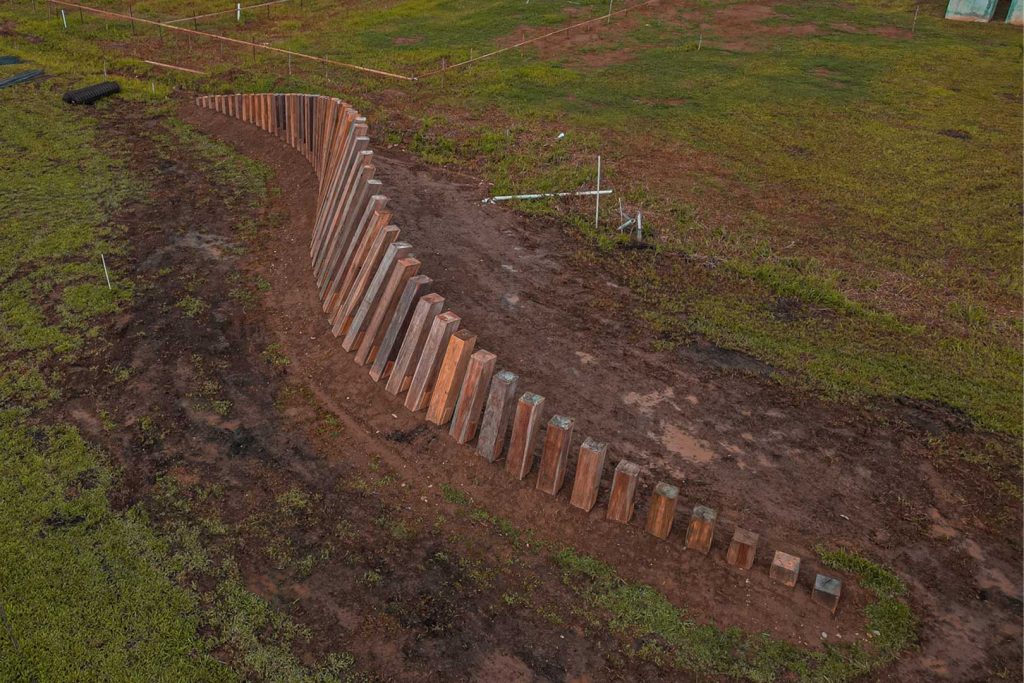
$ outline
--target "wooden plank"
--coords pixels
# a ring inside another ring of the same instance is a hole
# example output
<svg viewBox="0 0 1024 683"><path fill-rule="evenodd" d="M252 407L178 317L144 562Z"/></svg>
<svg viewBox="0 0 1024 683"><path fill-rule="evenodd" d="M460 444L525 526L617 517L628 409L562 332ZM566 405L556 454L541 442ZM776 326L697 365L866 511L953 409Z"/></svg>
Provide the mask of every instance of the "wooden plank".
<svg viewBox="0 0 1024 683"><path fill-rule="evenodd" d="M506 460L506 471L519 480L523 480L529 473L532 468L534 460L534 455L542 421L545 398L532 392L526 392L518 400L515 414L512 423L512 432Z"/></svg>
<svg viewBox="0 0 1024 683"><path fill-rule="evenodd" d="M606 518L612 521L627 523L631 520L634 508L635 495L640 475L640 467L635 463L625 460L620 460L615 469L610 494Z"/></svg>
<svg viewBox="0 0 1024 683"><path fill-rule="evenodd" d="M408 256L412 249L411 244L404 242L395 242L387 250L366 290L362 299L352 316L342 343L342 348L346 351L352 351L360 344L371 316L381 298L391 272L397 261Z"/></svg>
<svg viewBox="0 0 1024 683"><path fill-rule="evenodd" d="M461 317L450 310L436 316L433 321L414 372L405 402L406 408L413 412L423 410L428 405L441 363L450 338L458 329L461 322Z"/></svg>
<svg viewBox="0 0 1024 683"><path fill-rule="evenodd" d="M386 385L386 391L395 396L407 390L410 383L432 323L443 307L445 298L435 293L430 293L419 299L397 357L391 374Z"/></svg>
<svg viewBox="0 0 1024 683"><path fill-rule="evenodd" d="M381 341L369 373L372 380L376 382L390 375L393 362L397 356L402 340L405 336L415 308L415 303L426 293L433 281L426 275L416 275L407 282L390 321Z"/></svg>
<svg viewBox="0 0 1024 683"><path fill-rule="evenodd" d="M485 411L480 427L480 431L476 449L478 454L489 462L494 462L500 458L503 452L510 421L515 402L514 397L518 383L518 376L510 371L504 370L495 374L492 378Z"/></svg>
<svg viewBox="0 0 1024 683"><path fill-rule="evenodd" d="M319 244L329 219L329 207L335 206L339 201L349 174L361 165L357 160L360 152L365 150L369 142L365 135L365 120L360 120L356 112L349 107L342 114L338 125L339 129L335 134L331 155L325 168L325 174L321 180L313 236ZM315 252L311 250L311 258L315 256Z"/></svg>
<svg viewBox="0 0 1024 683"><path fill-rule="evenodd" d="M608 447L606 443L599 442L588 436L581 447L579 452L573 488L570 499L570 505L588 512L595 506L598 497L599 488L606 460Z"/></svg>
<svg viewBox="0 0 1024 683"><path fill-rule="evenodd" d="M445 424L451 419L468 364L475 347L477 336L468 330L460 330L451 336L432 391L426 417L427 421L439 426Z"/></svg>
<svg viewBox="0 0 1024 683"><path fill-rule="evenodd" d="M419 260L411 257L406 257L398 260L392 269L389 275L383 291L373 311L355 355L356 363L363 366L374 360L385 330L385 321L390 321L395 311L400 297L409 279L416 275L421 264Z"/></svg>
<svg viewBox="0 0 1024 683"><path fill-rule="evenodd" d="M468 443L476 435L496 362L495 354L481 349L472 354L463 380L449 432L458 444Z"/></svg>
<svg viewBox="0 0 1024 683"><path fill-rule="evenodd" d="M646 523L646 531L652 535L663 540L669 537L673 524L678 500L679 488L665 482L659 482L655 487L652 495Z"/></svg>
<svg viewBox="0 0 1024 683"><path fill-rule="evenodd" d="M687 549L694 550L706 555L709 551L713 542L714 532L718 512L708 507L697 504L693 510L687 531L685 543Z"/></svg>
<svg viewBox="0 0 1024 683"><path fill-rule="evenodd" d="M543 452L538 474L536 489L555 496L562 487L567 466L567 458L571 442L574 425L574 420L570 417L554 415L548 423Z"/></svg>
<svg viewBox="0 0 1024 683"><path fill-rule="evenodd" d="M324 185L324 197L319 206L317 213L319 218L314 227L314 234L321 244L325 244L337 226L340 215L353 188L360 169L372 161L372 152L368 155L363 153L368 152L369 138L365 136L366 125L362 123L353 123L345 138L341 140L340 158ZM310 254L316 264L323 260L322 253L316 252Z"/></svg>
<svg viewBox="0 0 1024 683"><path fill-rule="evenodd" d="M364 265L366 269L365 276L358 282L358 290L355 289L350 293L354 296L363 297L374 273L382 261L391 245L396 241L400 231L396 226L388 226L379 233L368 253ZM343 333L341 323L336 325L332 324L332 334L336 337ZM334 317L335 311L328 310L329 320Z"/></svg>
<svg viewBox="0 0 1024 683"><path fill-rule="evenodd" d="M349 202L325 234L326 242L320 254L320 263L316 268L318 291L325 297L328 289L335 289L343 279L338 270L354 231L359 229L374 211L383 211L387 203L387 197L382 194L382 183L373 177L376 171L372 164L365 164L357 173L356 185L352 189Z"/></svg>
<svg viewBox="0 0 1024 683"><path fill-rule="evenodd" d="M381 231L387 227L391 218L391 212L385 209L374 211L369 221L368 227L364 229L360 244L350 263L343 265L337 269L331 282L325 290L325 296L326 311L333 311L343 302L347 300L353 285L358 278L360 274L366 275L367 258L373 245Z"/></svg>
<svg viewBox="0 0 1024 683"><path fill-rule="evenodd" d="M342 270L340 265L333 264L324 266L323 283L319 288L324 310L329 316L333 324L338 318L339 311L343 311L347 315L351 315L360 302L358 298L353 299L351 288L343 295L340 290L348 272ZM362 212L358 219L358 230L363 233L367 232L366 226L375 219L383 215L387 198L378 194L366 199ZM366 277L364 262L359 268L357 277ZM376 189L374 183L379 186L379 181L370 180L366 190ZM332 250L340 249L340 246L334 246Z"/></svg>

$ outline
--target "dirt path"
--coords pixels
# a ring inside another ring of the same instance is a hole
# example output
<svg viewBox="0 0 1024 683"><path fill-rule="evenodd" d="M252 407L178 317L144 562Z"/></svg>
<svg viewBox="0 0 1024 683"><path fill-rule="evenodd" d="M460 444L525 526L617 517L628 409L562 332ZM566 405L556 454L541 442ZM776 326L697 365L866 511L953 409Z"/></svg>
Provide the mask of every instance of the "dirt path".
<svg viewBox="0 0 1024 683"><path fill-rule="evenodd" d="M937 471L924 456L930 434L963 427L954 418L922 406L886 411L823 402L750 374L771 372L750 359L699 346L674 355L645 352L640 331L629 323L630 296L578 255L579 248L554 226L480 203L475 185L427 167L400 153L377 149L378 166L395 218L439 290L501 364L521 374L521 387L545 395L552 410L577 418L576 443L589 434L610 442L614 456L640 461L647 470L645 488L661 477L683 483L682 508L703 502L717 507L725 521L711 563L693 559L673 545L651 543L636 526L626 531L605 523L597 512L585 519L534 494L530 486L511 486L500 468L483 466L432 428L418 429L420 422L376 386L333 345L309 283L305 256L313 185L302 159L273 139L230 119L186 109L185 116L205 130L277 168L288 204L289 222L265 269L274 284L267 321L325 405L355 417L369 432L414 434L410 444L391 447L428 479L457 481L502 514L554 536L571 536L581 548L613 562L625 575L655 584L674 600L713 615L717 623L768 631L793 641L816 642L821 631L856 632L853 609L864 598L852 590L837 623L826 623L801 594L782 595L755 573L749 587L720 561L733 524L760 531L764 540L758 561L765 564L770 549L783 548L809 557L816 543L842 543L890 563L913 588L913 604L924 616L921 654L903 662L892 675L964 676L1019 668L1020 582L1016 556L1001 539L978 529L959 487Z"/></svg>

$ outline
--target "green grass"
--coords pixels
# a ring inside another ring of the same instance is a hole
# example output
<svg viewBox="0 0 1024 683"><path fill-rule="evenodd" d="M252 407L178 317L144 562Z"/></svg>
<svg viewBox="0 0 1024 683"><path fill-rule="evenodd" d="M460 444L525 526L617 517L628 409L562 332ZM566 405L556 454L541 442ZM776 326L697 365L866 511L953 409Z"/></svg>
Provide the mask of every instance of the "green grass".
<svg viewBox="0 0 1024 683"><path fill-rule="evenodd" d="M22 411L0 411L0 509L0 596L11 637L0 638L0 679L11 680L235 680L232 672L207 654L208 649L198 633L199 615L195 597L172 582L164 568L170 551L136 508L121 514L112 512L107 500L112 476L101 456L70 427L41 428L29 426Z"/></svg>
<svg viewBox="0 0 1024 683"><path fill-rule="evenodd" d="M604 615L610 628L625 637L645 642L636 655L657 664L706 675L758 681L796 680L837 682L854 680L889 662L915 643L916 621L906 604L898 598L906 589L893 574L864 558L846 552L822 553L824 564L853 574L878 598L866 608L868 627L876 634L868 647L857 644L827 645L820 651L807 650L773 639L766 634L746 634L737 629L720 629L710 624L701 624L673 605L653 587L621 579L609 565L565 547L552 557L563 573L563 580L584 598L588 607Z"/></svg>
<svg viewBox="0 0 1024 683"><path fill-rule="evenodd" d="M292 654L293 645L311 637L265 601L246 590L231 562L210 553L210 540L229 531L214 515L191 524L188 501L165 481L154 499L118 512L107 501L118 475L105 454L90 446L71 425L50 423L62 394L65 370L75 363L87 367L90 357L107 344L103 331L115 314L130 310L137 283L128 280L124 264L128 254L124 231L113 220L122 204L145 201L150 187L129 165L124 142L101 131L92 109L67 107L60 100L60 90L79 78L93 78L86 59L72 66L57 53L46 54L50 72L76 71L74 78L58 75L55 83L0 90L0 136L6 148L0 162L0 292L0 679L7 681L264 680L317 681L363 680L346 653L333 654L312 666ZM155 142L178 155L220 156L216 170L223 199L243 210L256 208L265 197L266 170L199 136L181 124L151 131ZM160 415L140 415L129 433L147 448L159 448L169 429ZM222 416L231 411L231 403L219 396L220 387L199 368L198 396ZM132 369L118 366L97 370L114 382L128 381ZM200 314L208 304L190 296L183 298L182 314ZM281 508L295 511L303 501L291 491L280 499ZM120 428L108 411L98 411L106 432ZM108 290L99 254L105 254L113 286ZM126 97L136 97L146 91L125 80ZM172 510L156 522L145 510ZM215 587L204 593L189 588L199 584ZM8 38L0 38L0 52L8 53ZM151 116L165 116L165 109L152 107ZM299 563L308 568L318 558L303 558Z"/></svg>
<svg viewBox="0 0 1024 683"><path fill-rule="evenodd" d="M547 46L513 50L437 79L404 84L295 64L290 78L283 59L228 51L207 84L210 89L295 89L342 94L370 114L377 136L402 143L430 162L468 166L494 182L493 192L561 190L592 182L594 155L603 153L606 178L633 207L643 205L659 249L642 268L618 251L610 226L595 233L579 221L579 231L643 298L643 315L654 322L659 349L685 342L695 334L756 356L784 370L779 377L838 398L906 397L948 405L970 416L979 428L1020 435L1021 352L1020 115L1020 32L1003 25L967 25L942 20L936 9L925 7L913 35L884 36L871 31L908 29L916 2L792 2L781 4L761 26L780 33L741 35L742 50L722 48L738 38L715 15L735 1L666 8L615 21L596 38L549 54ZM365 4L309 8L289 4L236 25L232 16L210 22L209 28L243 37L260 35L280 46L405 73L421 72L477 54L522 36L602 13L604 3L406 0L379 7ZM780 296L824 314L781 319L772 310ZM374 105L381 91L400 94L401 110ZM174 5L151 0L138 8L173 14ZM782 29L814 24L811 35L786 35ZM554 212L553 204L522 205L527 211Z"/></svg>
<svg viewBox="0 0 1024 683"><path fill-rule="evenodd" d="M699 335L780 367L779 377L837 399L909 398L947 405L968 415L980 429L1019 435L1022 368L1020 192L1020 33L1011 27L946 22L936 7L924 6L912 40L908 32L917 2L787 1L757 27L778 33L756 33L725 26L716 13L740 2L726 1L646 10L554 50L549 43L506 52L445 76L411 84L295 62L290 76L285 58L203 45L209 80L167 73L156 79L161 85L200 84L208 90L298 90L341 94L370 115L375 136L402 144L432 163L465 166L492 181L494 193L558 190L591 184L596 153L603 154L606 179L632 207L643 206L658 249L650 262L635 263L611 229L616 208L608 203L605 228L595 233L581 217L566 216L602 260L638 293L660 350ZM604 2L550 2L401 0L385 5L283 5L247 15L240 26L230 15L203 23L211 30L374 67L418 74L522 38L603 13ZM42 12L9 15L56 54L82 53L94 65L104 58L96 43L103 22L86 20L64 31ZM169 0L147 0L134 5L140 15L175 16L183 11ZM185 41L164 37L161 54L190 64ZM784 319L773 311L780 296L811 313ZM558 204L523 204L518 208L534 213L566 213ZM149 68L123 58L117 66L149 78ZM109 39L132 40L129 27L112 23ZM156 43L158 31L140 28L136 39ZM810 24L815 33L789 36L783 30ZM212 0L202 0L195 12L219 8Z"/></svg>

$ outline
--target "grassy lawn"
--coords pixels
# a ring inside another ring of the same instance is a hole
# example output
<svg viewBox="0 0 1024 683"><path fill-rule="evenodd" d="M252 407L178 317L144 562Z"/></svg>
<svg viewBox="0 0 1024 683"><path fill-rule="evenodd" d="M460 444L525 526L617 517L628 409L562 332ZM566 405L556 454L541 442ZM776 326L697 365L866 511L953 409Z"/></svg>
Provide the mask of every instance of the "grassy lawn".
<svg viewBox="0 0 1024 683"><path fill-rule="evenodd" d="M462 165L492 180L494 193L561 190L592 183L595 155L603 154L606 178L632 210L642 206L657 250L640 254L619 249L617 204L611 201L598 231L585 221L586 209L571 217L596 254L638 293L657 345L667 349L698 334L780 367L780 378L838 398L904 397L947 405L969 416L980 429L1019 435L1021 379L1021 51L1018 31L1002 24L970 25L942 20L943 2L925 3L912 33L916 1L780 2L750 14L750 2L659 3L575 34L513 50L456 71L410 84L340 70L286 63L286 58L209 45L200 59L213 78L191 82L198 87L339 92L370 113L375 134L387 142L402 142L429 161ZM200 28L363 65L416 75L605 12L605 2L405 0L385 4L298 2L200 22ZM92 50L103 23L89 20L60 36L54 19L39 14L23 23L27 31L65 45L78 36ZM180 3L150 0L134 4L139 16L176 17L223 8L209 0L181 9ZM166 58L196 64L183 38L161 37L153 28L139 29L142 40ZM109 39L130 40L128 27L103 28ZM525 210L565 212L565 207L531 205Z"/></svg>
<svg viewBox="0 0 1024 683"><path fill-rule="evenodd" d="M0 679L7 681L73 681L354 680L349 655L332 655L314 668L296 659L289 645L304 632L241 584L230 563L212 563L196 534L172 522L190 511L171 493L154 507L174 507L178 516L154 525L144 504L115 512L108 499L120 475L106 454L88 444L72 425L53 421L53 414L66 394L66 377L72 366L88 367L110 342L105 337L113 314L130 312L136 290L122 267L128 255L125 230L114 221L120 206L145 200L152 186L129 166L125 149L100 130L98 115L60 102L60 89L72 79L58 74L57 83L0 90L0 138L6 142L0 162L0 274ZM246 192L262 187L266 171L176 124L160 133L176 154L217 155L222 182ZM146 84L124 79L125 97L138 100L153 96ZM50 55L50 73L73 69L75 78L96 78L98 73L62 65L59 56ZM205 568L207 594L185 586L197 568ZM101 252L109 265L112 287L108 290L100 257ZM10 48L0 38L0 53Z"/></svg>

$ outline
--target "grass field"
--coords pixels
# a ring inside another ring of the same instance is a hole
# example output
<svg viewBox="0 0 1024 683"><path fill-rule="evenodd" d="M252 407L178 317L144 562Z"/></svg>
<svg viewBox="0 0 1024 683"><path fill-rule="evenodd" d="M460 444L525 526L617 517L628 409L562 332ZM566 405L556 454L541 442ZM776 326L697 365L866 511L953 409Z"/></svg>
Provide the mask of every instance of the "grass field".
<svg viewBox="0 0 1024 683"><path fill-rule="evenodd" d="M942 2L926 2L911 34L915 6L910 0L765 3L702 0L691 3L660 2L575 35L516 49L461 69L408 84L209 44L69 13L68 30L40 4L0 1L0 51L27 56L58 76L60 86L94 81L106 69L125 78L126 94L165 116L161 103L176 85L212 92L277 90L340 93L369 114L376 144L402 144L425 160L486 177L494 194L590 187L596 154L602 155L605 178L631 210L644 209L650 250L624 249L615 200L607 203L597 230L587 205L520 204L521 211L563 216L585 258L598 261L635 292L654 349L670 350L699 336L779 367L778 380L840 401L871 402L905 398L937 404L965 416L995 449L958 455L1020 501L1021 275L1021 48L1019 31L1002 25L964 25L941 20ZM4 516L0 529L0 637L0 678L15 680L71 679L82 670L106 680L344 679L353 663L343 654L310 668L290 654L295 627L227 571L216 574L217 588L204 599L180 581L183 562L206 560L181 556L179 538L135 507L116 512L107 500L119 474L71 425L50 420L69 370L103 346L102 324L130 307L136 292L116 265L128 249L112 215L151 189L127 167L123 151L100 139L95 117L69 115L49 88L0 90L0 137L11 152L0 160L0 213L0 443ZM293 2L246 14L240 25L231 15L200 21L200 28L405 74L419 74L605 11L607 3L409 0L385 3ZM588 606L624 638L655 635L662 644L642 656L686 670L770 680L784 672L843 680L883 664L914 642L914 620L902 598L903 582L855 554L821 549L824 563L858 575L876 598L867 615L885 636L876 650L830 650L822 656L693 624L653 589L619 579L607 566L566 549L553 560ZM171 18L223 9L220 0L135 2L136 17ZM266 172L235 160L220 175L243 196L266 179ZM206 78L170 73L143 64L131 54L210 70ZM170 124L166 140L201 156L208 141ZM206 302L182 299L180 309L202 315ZM112 290L102 280L101 252L111 266ZM96 0L96 6L122 10L121 2ZM731 655L739 645L750 650L742 662Z"/></svg>
<svg viewBox="0 0 1024 683"><path fill-rule="evenodd" d="M617 204L609 201L602 229L594 230L580 217L578 229L643 299L643 313L663 349L697 335L756 356L784 370L782 377L838 398L902 397L944 404L967 415L982 429L1019 435L1021 378L1020 263L1021 50L1018 31L1004 25L966 25L939 19L943 3L925 3L911 35L915 2L886 2L767 3L771 7L742 2L659 3L580 30L409 85L331 68L326 84L319 66L287 65L284 58L212 46L197 60L183 53L184 38L159 37L154 28L139 28L157 53L212 70L212 88L337 90L370 112L378 138L403 142L426 159L471 169L494 182L494 193L560 190L593 183L595 156L603 155L606 177L633 210L642 206L659 249L642 255L616 250ZM561 25L601 15L604 2L472 3L411 0L377 5L297 3L202 21L200 28L404 74L420 74ZM66 44L71 36L128 40L129 28L88 19L63 35L50 17L25 24L35 34ZM137 16L167 18L223 8L208 0L182 9L179 2L136 3Z"/></svg>
<svg viewBox="0 0 1024 683"><path fill-rule="evenodd" d="M193 568L210 564L201 546L183 542L181 529L156 528L142 505L115 512L110 502L120 474L107 455L87 443L73 426L53 419L54 410L65 398L69 371L92 364L113 343L106 338L112 316L130 311L135 285L122 277L126 237L114 218L125 204L144 200L153 187L133 173L123 151L98 130L98 118L65 108L55 90L48 87L0 90L0 134L8 152L0 161L0 187L6 200L0 206L0 405L0 640L0 678L6 681L113 680L348 680L351 660L338 656L312 668L300 662L289 652L296 626L242 586L227 566L217 570L214 597L204 597L181 581ZM247 199L263 182L262 169L218 147L223 183ZM171 125L163 133L176 153L204 154L211 143L204 138L190 139ZM127 97L143 97L144 84L127 82ZM100 253L109 264L112 288L106 285ZM212 652L234 652L230 666ZM107 368L114 380L131 369Z"/></svg>

